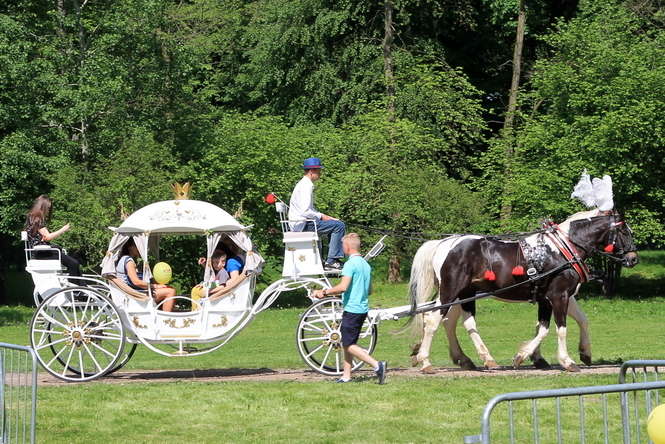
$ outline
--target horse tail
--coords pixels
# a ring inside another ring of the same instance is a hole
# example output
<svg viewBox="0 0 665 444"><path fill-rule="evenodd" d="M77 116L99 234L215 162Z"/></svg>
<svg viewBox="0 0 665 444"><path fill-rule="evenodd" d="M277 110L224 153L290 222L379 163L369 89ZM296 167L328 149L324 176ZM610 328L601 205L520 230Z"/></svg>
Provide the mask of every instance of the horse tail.
<svg viewBox="0 0 665 444"><path fill-rule="evenodd" d="M409 286L409 295L412 312L416 310L418 304L431 300L434 291L438 283L436 277L434 268L432 264L432 260L441 241L439 240L432 240L424 243L417 251L412 264Z"/></svg>
<svg viewBox="0 0 665 444"><path fill-rule="evenodd" d="M412 314L417 308L418 304L430 300L437 285L437 282L432 262L435 252L441 241L439 240L431 240L424 243L417 251L412 263L409 285L409 298ZM422 338L424 323L422 314L417 314L410 317L405 326L395 333L402 333L410 328L415 339Z"/></svg>

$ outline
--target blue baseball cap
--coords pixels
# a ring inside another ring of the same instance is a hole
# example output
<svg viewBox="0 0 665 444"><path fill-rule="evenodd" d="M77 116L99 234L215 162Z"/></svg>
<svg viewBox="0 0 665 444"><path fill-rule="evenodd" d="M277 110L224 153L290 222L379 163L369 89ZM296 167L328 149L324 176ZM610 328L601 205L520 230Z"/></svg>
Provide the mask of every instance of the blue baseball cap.
<svg viewBox="0 0 665 444"><path fill-rule="evenodd" d="M320 159L321 158L312 157L305 159L302 165L303 169L322 169L324 168Z"/></svg>

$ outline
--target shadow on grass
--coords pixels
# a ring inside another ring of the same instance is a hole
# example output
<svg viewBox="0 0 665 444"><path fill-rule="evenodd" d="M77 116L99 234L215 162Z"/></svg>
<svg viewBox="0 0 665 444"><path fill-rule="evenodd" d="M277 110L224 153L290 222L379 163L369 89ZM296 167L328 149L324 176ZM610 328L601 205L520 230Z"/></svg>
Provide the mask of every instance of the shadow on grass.
<svg viewBox="0 0 665 444"><path fill-rule="evenodd" d="M606 359L600 358L602 359L593 360L592 364L595 366L596 365L604 365L619 366L623 364L624 360L620 358L610 359Z"/></svg>
<svg viewBox="0 0 665 444"><path fill-rule="evenodd" d="M637 274L634 274L626 276L621 276L618 282L617 292L615 297L628 300L637 300L665 296L665 277L659 277L655 278L651 277L647 277Z"/></svg>
<svg viewBox="0 0 665 444"><path fill-rule="evenodd" d="M107 376L106 379L111 380L115 380L118 382L131 380L132 381L178 380L190 380L216 378L249 377L254 376L261 376L270 378L271 375L277 375L284 372L279 372L270 368L226 368L224 369L206 369L184 370L168 370L146 371L139 370L135 371L124 371Z"/></svg>

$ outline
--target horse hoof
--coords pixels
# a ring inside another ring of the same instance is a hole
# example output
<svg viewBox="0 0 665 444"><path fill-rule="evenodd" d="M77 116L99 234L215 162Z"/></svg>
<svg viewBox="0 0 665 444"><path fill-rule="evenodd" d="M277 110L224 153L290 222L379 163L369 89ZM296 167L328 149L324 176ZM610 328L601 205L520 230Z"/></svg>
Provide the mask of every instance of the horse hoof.
<svg viewBox="0 0 665 444"><path fill-rule="evenodd" d="M515 356L513 360L513 367L516 369L520 367L524 360L524 357L518 354L518 355Z"/></svg>
<svg viewBox="0 0 665 444"><path fill-rule="evenodd" d="M469 359L465 360L462 360L459 365L464 370L477 370L477 368L475 364Z"/></svg>
<svg viewBox="0 0 665 444"><path fill-rule="evenodd" d="M592 365L592 360L590 355L582 354L580 354L580 359L585 365L590 366Z"/></svg>
<svg viewBox="0 0 665 444"><path fill-rule="evenodd" d="M581 370L576 364L572 364L567 367L564 367L564 369L568 372L574 373L581 372Z"/></svg>
<svg viewBox="0 0 665 444"><path fill-rule="evenodd" d="M493 360L489 360L484 363L485 368L489 370L495 369L499 369L500 367L497 362Z"/></svg>
<svg viewBox="0 0 665 444"><path fill-rule="evenodd" d="M551 369L551 365L544 359L540 358L534 361L534 366L538 369L543 370L547 370Z"/></svg>
<svg viewBox="0 0 665 444"><path fill-rule="evenodd" d="M412 367L416 367L419 363L418 357L416 355L412 355L411 358L411 365Z"/></svg>
<svg viewBox="0 0 665 444"><path fill-rule="evenodd" d="M421 373L426 374L435 374L436 372L437 371L433 368L434 367L430 365L421 369Z"/></svg>

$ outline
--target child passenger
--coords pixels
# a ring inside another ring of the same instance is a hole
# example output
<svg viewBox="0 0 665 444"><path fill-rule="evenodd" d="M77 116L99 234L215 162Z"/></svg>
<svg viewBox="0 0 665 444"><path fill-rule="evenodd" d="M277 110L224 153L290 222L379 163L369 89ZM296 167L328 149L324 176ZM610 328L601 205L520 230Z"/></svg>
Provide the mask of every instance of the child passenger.
<svg viewBox="0 0 665 444"><path fill-rule="evenodd" d="M227 255L224 251L220 249L216 249L213 253L211 257L211 267L214 271L214 275L212 281L221 286L225 286L227 281L229 280L229 274L225 268L226 264ZM205 265L207 259L203 258L199 258L198 263L201 265Z"/></svg>
<svg viewBox="0 0 665 444"><path fill-rule="evenodd" d="M211 258L211 265L215 273L215 282L220 286L225 286L229 278L229 274L225 268L226 264L227 255L221 250L216 250L213 254Z"/></svg>

